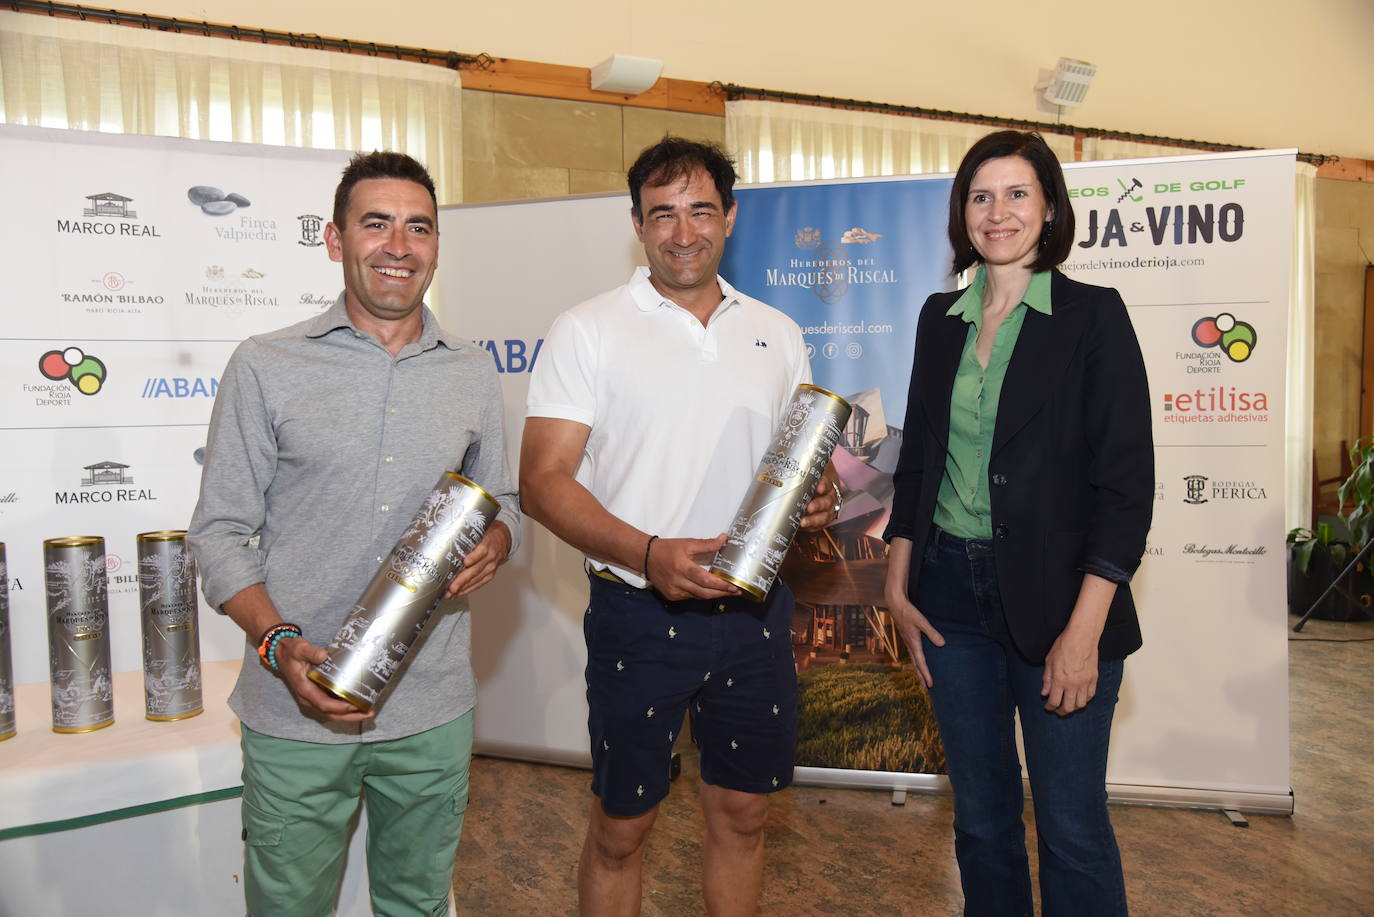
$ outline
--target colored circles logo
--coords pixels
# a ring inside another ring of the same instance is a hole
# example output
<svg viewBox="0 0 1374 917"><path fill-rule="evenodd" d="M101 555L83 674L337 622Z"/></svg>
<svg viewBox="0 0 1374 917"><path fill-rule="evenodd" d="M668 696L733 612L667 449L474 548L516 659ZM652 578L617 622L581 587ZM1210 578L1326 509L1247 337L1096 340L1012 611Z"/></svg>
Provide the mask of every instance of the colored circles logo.
<svg viewBox="0 0 1374 917"><path fill-rule="evenodd" d="M1257 336L1254 326L1238 320L1231 313L1220 313L1216 316L1200 318L1192 327L1191 334L1193 341L1200 347L1221 349L1231 361L1239 363L1247 360L1253 352L1257 342Z"/></svg>
<svg viewBox="0 0 1374 917"><path fill-rule="evenodd" d="M43 376L54 381L66 380L82 394L93 395L99 392L105 384L107 373L105 364L97 357L87 354L77 347L68 347L60 350L52 350L43 354L39 361L39 369Z"/></svg>

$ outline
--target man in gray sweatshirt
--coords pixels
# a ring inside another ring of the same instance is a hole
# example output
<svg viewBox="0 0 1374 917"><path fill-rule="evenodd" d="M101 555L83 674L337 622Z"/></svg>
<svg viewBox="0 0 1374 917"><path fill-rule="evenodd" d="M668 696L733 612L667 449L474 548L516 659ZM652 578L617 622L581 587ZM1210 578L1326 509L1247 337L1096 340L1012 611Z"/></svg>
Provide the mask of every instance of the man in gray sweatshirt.
<svg viewBox="0 0 1374 917"><path fill-rule="evenodd" d="M245 894L252 917L320 914L331 908L346 854L348 827L362 795L369 809L367 850L373 910L390 915L444 914L466 802L475 686L469 659L470 625L466 595L486 584L517 543L521 516L505 456L502 401L495 366L487 352L441 328L423 300L437 264L438 230L434 184L420 163L399 153L356 155L344 172L325 237L329 257L343 265L344 291L332 307L313 319L243 341L224 370L211 421L201 489L189 536L208 602L240 624L247 636L243 667L229 703L242 722ZM499 499L500 513L460 570L378 709L365 715L305 677L444 470L457 470Z"/></svg>

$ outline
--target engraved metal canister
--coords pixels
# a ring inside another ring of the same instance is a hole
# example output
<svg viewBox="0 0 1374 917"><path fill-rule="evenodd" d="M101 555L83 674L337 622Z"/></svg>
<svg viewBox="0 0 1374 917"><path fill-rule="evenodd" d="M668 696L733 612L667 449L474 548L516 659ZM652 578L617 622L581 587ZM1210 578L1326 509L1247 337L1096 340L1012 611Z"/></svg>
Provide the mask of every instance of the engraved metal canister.
<svg viewBox="0 0 1374 917"><path fill-rule="evenodd" d="M754 478L727 532L727 542L716 554L709 571L738 587L754 599L762 602L773 584L811 498L853 409L846 400L817 385L799 384L793 394L776 435L761 460Z"/></svg>
<svg viewBox="0 0 1374 917"><path fill-rule="evenodd" d="M475 483L456 473L446 471L364 592L327 649L329 658L307 672L309 678L364 712L371 711L425 625L452 574L460 567L463 557L474 548L500 509L496 500Z"/></svg>
<svg viewBox="0 0 1374 917"><path fill-rule="evenodd" d="M143 533L137 536L138 570L142 626L146 718L155 721L171 721L193 717L203 712L201 665L194 561L188 550L184 529Z"/></svg>
<svg viewBox="0 0 1374 917"><path fill-rule="evenodd" d="M0 741L16 735L16 722L14 702L14 688L11 647L8 584L6 555L4 543L0 542Z"/></svg>
<svg viewBox="0 0 1374 917"><path fill-rule="evenodd" d="M44 558L48 621L53 732L62 733L91 732L114 723L105 548L102 536L78 536L44 540Z"/></svg>

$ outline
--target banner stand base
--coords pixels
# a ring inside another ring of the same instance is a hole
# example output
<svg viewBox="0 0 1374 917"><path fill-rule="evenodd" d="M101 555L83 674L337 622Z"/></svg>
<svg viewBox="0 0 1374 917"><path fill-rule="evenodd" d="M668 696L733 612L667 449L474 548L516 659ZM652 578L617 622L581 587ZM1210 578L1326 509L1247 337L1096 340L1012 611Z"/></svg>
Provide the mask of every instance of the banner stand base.
<svg viewBox="0 0 1374 917"><path fill-rule="evenodd" d="M1225 811L1234 810L1255 814L1292 816L1294 810L1294 797L1291 789L1276 788L1268 792L1219 788L1170 787L1108 783L1108 802L1118 804ZM794 783L798 785L892 791L894 805L899 805L898 794L904 802L906 793L951 795L952 791L947 776L941 775L804 767L795 769ZM1026 794L1030 798L1029 782L1023 780Z"/></svg>

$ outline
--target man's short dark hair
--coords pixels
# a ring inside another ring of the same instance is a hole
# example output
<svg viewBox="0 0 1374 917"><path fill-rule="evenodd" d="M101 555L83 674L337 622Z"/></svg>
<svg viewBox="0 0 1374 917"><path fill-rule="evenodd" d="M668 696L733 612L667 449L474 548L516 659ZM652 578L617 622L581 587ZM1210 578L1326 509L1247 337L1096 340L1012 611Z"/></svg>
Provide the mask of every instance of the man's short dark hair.
<svg viewBox="0 0 1374 917"><path fill-rule="evenodd" d="M1061 264L1071 252L1075 227L1074 214L1059 161L1039 133L1005 130L988 134L977 141L966 153L955 176L949 204L948 237L954 253L953 272L958 274L984 259L971 244L964 214L971 183L977 170L989 160L1014 156L1022 158L1032 165L1052 214L1042 227L1037 255L1031 266L1033 272L1047 270Z"/></svg>
<svg viewBox="0 0 1374 917"><path fill-rule="evenodd" d="M688 178L698 167L709 174L721 199L723 211L728 213L734 203L733 187L737 177L732 160L718 144L691 140L666 134L663 139L643 151L629 170L627 177L635 219L642 221L641 192L644 186L660 187Z"/></svg>
<svg viewBox="0 0 1374 917"><path fill-rule="evenodd" d="M336 226L343 230L352 189L359 181L371 179L396 179L412 181L424 187L438 208L434 182L424 166L407 154L385 151L375 151L370 153L356 153L349 162L336 189L332 219Z"/></svg>

